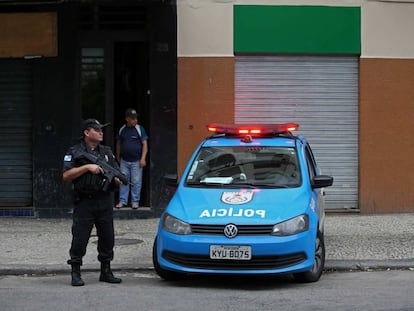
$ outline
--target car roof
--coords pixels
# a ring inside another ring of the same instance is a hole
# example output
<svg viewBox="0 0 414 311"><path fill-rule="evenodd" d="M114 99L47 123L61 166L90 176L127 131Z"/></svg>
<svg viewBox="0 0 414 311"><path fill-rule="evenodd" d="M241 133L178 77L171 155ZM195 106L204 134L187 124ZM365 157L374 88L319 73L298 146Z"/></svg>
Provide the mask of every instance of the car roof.
<svg viewBox="0 0 414 311"><path fill-rule="evenodd" d="M296 143L296 140L300 138L296 136L286 137L252 137L250 142L244 142L243 137L221 136L213 136L206 139L202 144L203 147L212 147L235 146L267 146L290 147L294 147Z"/></svg>
<svg viewBox="0 0 414 311"><path fill-rule="evenodd" d="M213 133L211 137L206 138L200 145L205 147L222 146L261 146L295 147L297 140L307 145L306 139L300 135L296 136L292 134L293 131L297 131L299 128L299 124L291 122L290 123L270 124L234 124L212 123L207 126L208 131Z"/></svg>

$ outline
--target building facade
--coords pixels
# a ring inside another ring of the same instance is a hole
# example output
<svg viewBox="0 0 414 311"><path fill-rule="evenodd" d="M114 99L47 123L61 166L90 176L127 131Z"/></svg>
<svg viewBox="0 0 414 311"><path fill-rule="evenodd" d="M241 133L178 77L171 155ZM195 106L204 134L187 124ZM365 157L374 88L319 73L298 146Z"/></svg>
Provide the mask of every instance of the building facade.
<svg viewBox="0 0 414 311"><path fill-rule="evenodd" d="M410 135L414 125L410 118L414 115L413 101L414 97L414 43L411 39L411 31L414 27L414 1L270 1L218 1L178 1L178 167L180 172L194 147L205 134L205 125L212 121L233 123L294 121L300 124L299 131L308 137L324 172L335 177L334 186L326 190L327 208L343 210L357 210L364 214L414 212L414 196L409 190L414 186L413 163L407 155L413 150Z"/></svg>
<svg viewBox="0 0 414 311"><path fill-rule="evenodd" d="M79 138L79 127L82 119L92 117L112 124L105 131L105 144L114 147L116 134L123 121L125 108L135 107L140 115L140 122L148 130L150 149L141 205L150 206L155 215L163 210L171 194L163 179L166 174L180 174L196 145L207 135L206 126L210 122L252 123L299 122L299 132L308 137L324 173L335 176L334 186L325 191L328 209L358 211L365 214L414 212L414 178L410 173L414 168L410 157L414 91L414 43L411 39L411 31L414 27L414 1L346 0L331 1L235 0L88 0L0 1L0 216L62 217L70 214L72 204L69 185L61 180L62 160L67 148Z"/></svg>
<svg viewBox="0 0 414 311"><path fill-rule="evenodd" d="M80 1L76 0L60 1L24 1L0 1L0 215L13 216L63 217L69 215L73 206L70 191L70 183L62 182L62 171L63 157L69 146L79 140L81 120L92 117L104 122L110 122L104 133L104 143L114 148L118 130L125 120L124 111L131 106L138 111L140 123L145 127L150 137L150 151L144 177L141 206L165 206L167 198L163 192L163 176L168 172L176 172L176 6L174 1Z"/></svg>

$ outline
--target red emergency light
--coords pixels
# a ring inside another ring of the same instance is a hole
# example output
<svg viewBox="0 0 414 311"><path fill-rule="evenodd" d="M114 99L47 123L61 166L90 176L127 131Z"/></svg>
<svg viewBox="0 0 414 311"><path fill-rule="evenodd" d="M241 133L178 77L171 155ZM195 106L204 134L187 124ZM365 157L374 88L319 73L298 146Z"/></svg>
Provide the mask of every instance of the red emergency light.
<svg viewBox="0 0 414 311"><path fill-rule="evenodd" d="M287 133L293 131L298 130L299 125L295 123L273 124L252 124L240 125L220 124L215 123L207 125L208 131L213 132L219 134L244 135L260 136L263 135L274 135L283 133Z"/></svg>

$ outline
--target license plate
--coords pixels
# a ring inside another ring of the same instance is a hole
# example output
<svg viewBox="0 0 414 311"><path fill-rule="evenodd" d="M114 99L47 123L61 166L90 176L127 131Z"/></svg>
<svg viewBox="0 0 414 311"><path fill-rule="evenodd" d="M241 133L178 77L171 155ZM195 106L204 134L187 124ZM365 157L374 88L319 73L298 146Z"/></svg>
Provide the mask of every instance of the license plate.
<svg viewBox="0 0 414 311"><path fill-rule="evenodd" d="M210 259L219 259L242 260L250 260L251 258L251 246L247 246L225 245L211 245L210 248Z"/></svg>

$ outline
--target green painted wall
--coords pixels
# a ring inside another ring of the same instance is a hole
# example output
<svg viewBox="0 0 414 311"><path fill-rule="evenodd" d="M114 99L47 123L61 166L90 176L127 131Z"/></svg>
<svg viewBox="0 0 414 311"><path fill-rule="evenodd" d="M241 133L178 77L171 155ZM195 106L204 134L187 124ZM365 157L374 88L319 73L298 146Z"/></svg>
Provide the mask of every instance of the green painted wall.
<svg viewBox="0 0 414 311"><path fill-rule="evenodd" d="M360 54L361 48L361 34L360 7L300 6L234 5L234 53L295 53L318 54Z"/></svg>

